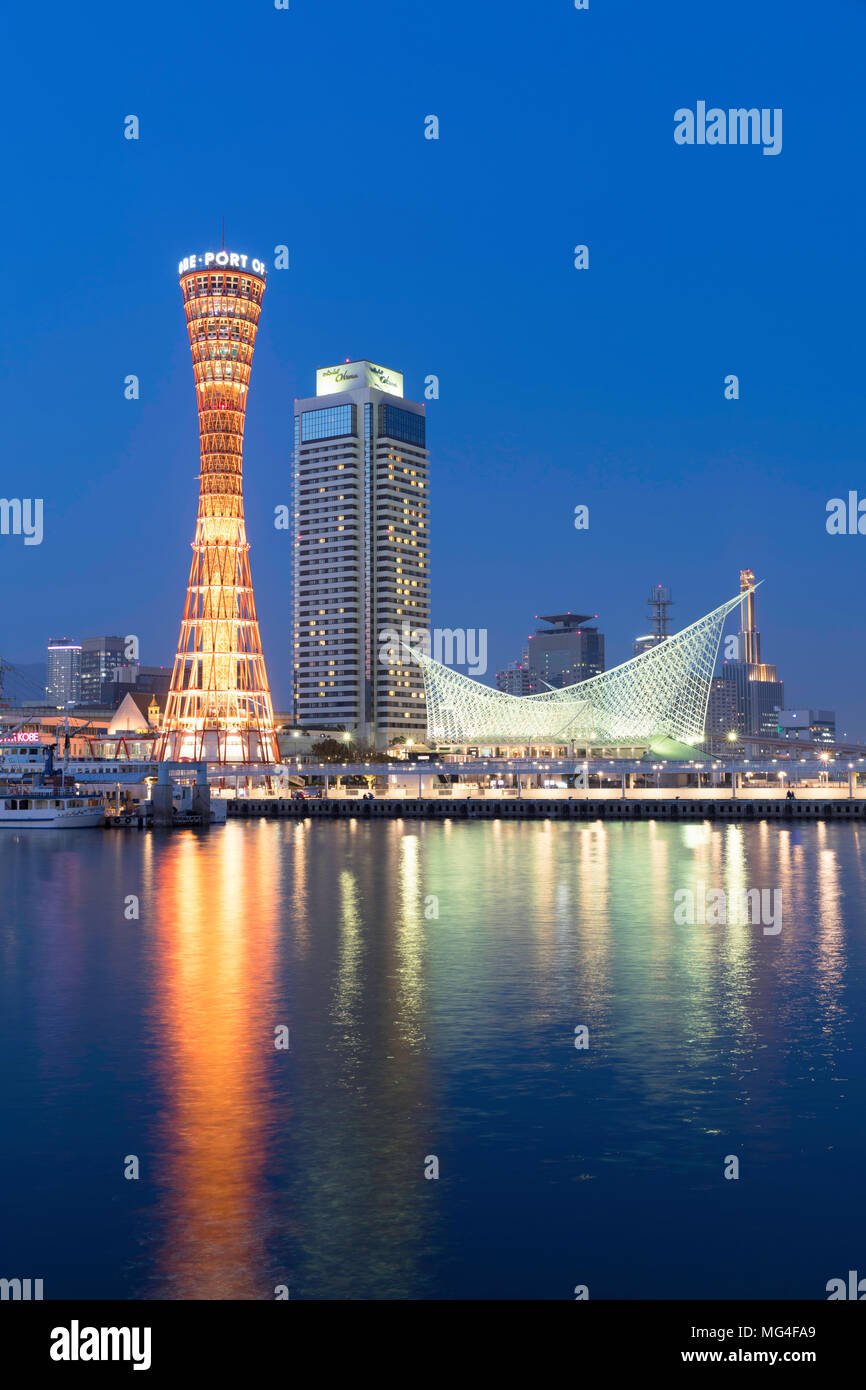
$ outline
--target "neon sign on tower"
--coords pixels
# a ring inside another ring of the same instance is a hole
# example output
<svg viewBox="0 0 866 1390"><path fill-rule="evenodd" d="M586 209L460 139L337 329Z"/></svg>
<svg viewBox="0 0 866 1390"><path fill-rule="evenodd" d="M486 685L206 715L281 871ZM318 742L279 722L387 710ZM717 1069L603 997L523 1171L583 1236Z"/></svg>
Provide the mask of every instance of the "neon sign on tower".
<svg viewBox="0 0 866 1390"><path fill-rule="evenodd" d="M242 498L242 452L246 402L254 344L265 286L263 262L225 250L188 256L178 268L192 354L198 406L201 462L199 505L189 582L169 695L156 755L159 760L190 760L223 763L271 763L279 760L272 707L253 594Z"/></svg>
<svg viewBox="0 0 866 1390"><path fill-rule="evenodd" d="M232 269L249 270L257 276L264 277L265 267L263 262L255 258L251 259L246 255L223 250L219 252L209 252L187 256L179 263L178 273L181 277L191 270L204 269Z"/></svg>

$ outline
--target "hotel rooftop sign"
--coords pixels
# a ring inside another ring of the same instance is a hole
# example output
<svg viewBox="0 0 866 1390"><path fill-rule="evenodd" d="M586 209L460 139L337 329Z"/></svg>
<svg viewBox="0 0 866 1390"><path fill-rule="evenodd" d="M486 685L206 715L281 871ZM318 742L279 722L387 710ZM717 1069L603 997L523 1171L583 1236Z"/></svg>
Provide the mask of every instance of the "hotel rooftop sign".
<svg viewBox="0 0 866 1390"><path fill-rule="evenodd" d="M403 397L403 374L365 360L349 362L317 370L316 379L316 396L322 396L367 387L372 387L399 397Z"/></svg>

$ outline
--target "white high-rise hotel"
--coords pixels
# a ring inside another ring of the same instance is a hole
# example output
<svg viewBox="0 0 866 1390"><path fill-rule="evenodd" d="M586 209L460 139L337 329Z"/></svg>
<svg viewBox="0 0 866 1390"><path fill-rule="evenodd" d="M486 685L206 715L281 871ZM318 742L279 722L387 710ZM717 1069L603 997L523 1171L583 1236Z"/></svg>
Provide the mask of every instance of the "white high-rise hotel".
<svg viewBox="0 0 866 1390"><path fill-rule="evenodd" d="M295 402L295 445L293 463L293 646L295 719L305 727L350 731L355 737L382 745L399 734L417 741L427 730L421 669L388 637L389 631L430 630L428 453L426 445L424 405L404 399L402 374L363 360L317 370L317 396Z"/></svg>

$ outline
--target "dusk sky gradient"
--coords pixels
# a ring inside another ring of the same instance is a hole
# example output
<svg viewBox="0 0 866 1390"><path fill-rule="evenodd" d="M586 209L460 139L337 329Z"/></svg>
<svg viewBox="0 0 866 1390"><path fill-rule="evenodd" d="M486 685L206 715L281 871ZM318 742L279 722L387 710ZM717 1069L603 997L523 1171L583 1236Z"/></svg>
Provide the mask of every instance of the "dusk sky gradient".
<svg viewBox="0 0 866 1390"><path fill-rule="evenodd" d="M292 0L288 13L263 0L210 3L17 7L4 21L6 326L1 341L5 446L0 495L45 498L43 545L0 536L0 653L17 664L42 660L48 637L137 633L145 664L171 664L183 607L198 498L198 441L192 368L176 268L183 255L218 248L224 215L227 247L273 263L275 245L289 245L291 269L270 270L253 365L245 444L245 501L253 580L275 707L289 708L291 537L273 526L274 508L289 501L293 398L314 394L316 367L362 356L404 372L408 397L423 401L425 375L439 376L441 397L427 406L431 471L433 624L489 629L489 674L518 655L538 612L598 612L610 666L630 656L633 637L646 629L644 594L657 582L673 586L675 628L691 622L736 592L740 567L755 569L764 660L778 663L788 704L835 707L840 731L866 738L863 584L866 536L828 536L827 499L865 490L863 409L864 211L862 77L866 16L862 1L702 5L553 1L531 5ZM771 158L754 147L677 147L673 138L675 109L707 105L783 108L783 152ZM573 529L576 504L590 506L590 531ZM140 377L141 400L124 400L126 374ZM575 244L589 245L590 269L573 269ZM139 116L141 139L123 139L124 117ZM740 400L724 400L726 374L739 375ZM425 115L440 119L440 140L424 140Z"/></svg>

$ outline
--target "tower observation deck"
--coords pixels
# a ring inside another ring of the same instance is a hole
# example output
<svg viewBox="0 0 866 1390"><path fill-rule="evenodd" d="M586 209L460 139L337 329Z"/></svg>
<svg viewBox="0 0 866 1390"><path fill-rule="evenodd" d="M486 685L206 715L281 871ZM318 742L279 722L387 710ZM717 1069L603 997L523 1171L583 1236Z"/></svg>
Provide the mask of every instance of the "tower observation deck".
<svg viewBox="0 0 866 1390"><path fill-rule="evenodd" d="M192 354L199 421L201 468L198 512L189 582L170 688L156 753L157 760L189 760L222 763L278 762L273 711L254 600L245 527L242 490L242 448L251 363L265 285L265 266L258 260L226 250L189 256L179 264L179 276Z"/></svg>

